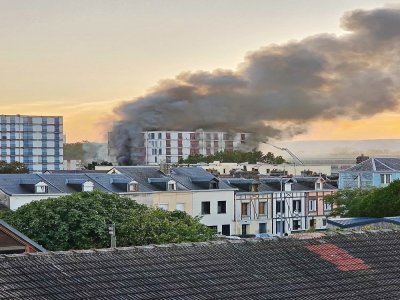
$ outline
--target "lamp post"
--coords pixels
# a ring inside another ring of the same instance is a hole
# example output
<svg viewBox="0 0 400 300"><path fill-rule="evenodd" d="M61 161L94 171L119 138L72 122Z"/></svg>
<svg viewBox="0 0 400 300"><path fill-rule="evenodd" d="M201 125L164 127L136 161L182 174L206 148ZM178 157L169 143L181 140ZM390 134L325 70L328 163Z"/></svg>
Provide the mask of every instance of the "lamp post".
<svg viewBox="0 0 400 300"><path fill-rule="evenodd" d="M111 224L108 228L109 229L109 233L111 236L111 248L115 248L116 246L116 238L115 227L115 223Z"/></svg>

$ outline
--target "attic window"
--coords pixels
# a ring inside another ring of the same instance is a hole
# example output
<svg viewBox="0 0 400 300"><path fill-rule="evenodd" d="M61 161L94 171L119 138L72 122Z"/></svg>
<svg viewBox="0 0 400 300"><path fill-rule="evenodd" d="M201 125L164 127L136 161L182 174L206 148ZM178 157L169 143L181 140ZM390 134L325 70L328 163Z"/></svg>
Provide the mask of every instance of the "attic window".
<svg viewBox="0 0 400 300"><path fill-rule="evenodd" d="M82 191L84 192L88 192L93 191L94 186L93 182L89 181L87 181L83 183L82 186Z"/></svg>
<svg viewBox="0 0 400 300"><path fill-rule="evenodd" d="M322 182L316 182L316 190L321 190L322 188Z"/></svg>
<svg viewBox="0 0 400 300"><path fill-rule="evenodd" d="M167 184L167 190L170 191L175 191L176 189L176 182L172 180L170 180Z"/></svg>
<svg viewBox="0 0 400 300"><path fill-rule="evenodd" d="M138 182L134 181L130 181L132 182L128 183L128 192L138 192L139 189Z"/></svg>
<svg viewBox="0 0 400 300"><path fill-rule="evenodd" d="M40 194L44 194L48 193L48 186L47 184L43 182L40 182L35 185L35 193Z"/></svg>
<svg viewBox="0 0 400 300"><path fill-rule="evenodd" d="M250 187L250 192L258 192L258 184L251 184Z"/></svg>
<svg viewBox="0 0 400 300"><path fill-rule="evenodd" d="M218 186L218 182L215 181L211 181L210 184L209 188L212 189L218 189L219 187Z"/></svg>

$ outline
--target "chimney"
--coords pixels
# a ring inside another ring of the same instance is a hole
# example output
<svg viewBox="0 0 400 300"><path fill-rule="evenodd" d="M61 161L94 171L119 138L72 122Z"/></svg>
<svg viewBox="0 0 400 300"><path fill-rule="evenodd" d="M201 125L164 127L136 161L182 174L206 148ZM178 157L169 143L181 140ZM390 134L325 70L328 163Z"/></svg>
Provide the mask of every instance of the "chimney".
<svg viewBox="0 0 400 300"><path fill-rule="evenodd" d="M170 174L170 165L164 161L161 161L160 164L160 171L165 175L169 176Z"/></svg>

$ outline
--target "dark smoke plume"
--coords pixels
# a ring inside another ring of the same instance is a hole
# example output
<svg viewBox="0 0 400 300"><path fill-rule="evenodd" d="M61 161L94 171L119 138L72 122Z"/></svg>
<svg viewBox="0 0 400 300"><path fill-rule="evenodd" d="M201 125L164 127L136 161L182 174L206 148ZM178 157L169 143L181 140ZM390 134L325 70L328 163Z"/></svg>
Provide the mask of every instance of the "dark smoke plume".
<svg viewBox="0 0 400 300"><path fill-rule="evenodd" d="M281 45L268 46L247 55L236 71L218 70L211 72L183 72L174 79L161 81L148 95L123 103L114 110L122 121L115 123L112 133L112 146L117 150L119 161L123 163L135 163L136 157L129 152L132 147L137 147L142 142L140 132L144 130L211 130L233 132L252 132L257 144L270 138L297 134L303 130L309 121L319 119L331 119L341 116L356 118L367 117L386 110L394 110L397 106L399 97L400 53L400 9L392 8L382 8L368 11L358 10L345 14L342 19L342 27L350 33L340 36L324 34L309 37L302 40Z"/></svg>

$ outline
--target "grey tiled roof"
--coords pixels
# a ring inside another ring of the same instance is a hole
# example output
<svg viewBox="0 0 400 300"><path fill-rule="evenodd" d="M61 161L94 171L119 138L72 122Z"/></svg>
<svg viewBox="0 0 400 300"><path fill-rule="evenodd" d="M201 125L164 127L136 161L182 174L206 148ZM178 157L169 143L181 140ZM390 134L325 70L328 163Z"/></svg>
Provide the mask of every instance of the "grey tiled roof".
<svg viewBox="0 0 400 300"><path fill-rule="evenodd" d="M372 157L348 169L339 172L341 173L352 172L390 172L388 173L395 172L400 172L400 158L386 158Z"/></svg>
<svg viewBox="0 0 400 300"><path fill-rule="evenodd" d="M139 187L139 191L143 192L162 191L166 189L158 184L151 183L148 179L150 178L154 179L158 178L160 179L167 180L172 179L168 176L167 176L160 171L158 167L148 166L123 166L119 167L115 167L115 169L129 177L133 180L138 182ZM177 190L187 190L179 184L177 186Z"/></svg>
<svg viewBox="0 0 400 300"><path fill-rule="evenodd" d="M329 236L313 239L299 239L289 238L261 241L246 241L240 240L228 242L221 241L190 244L131 247L126 248L23 255L0 256L1 291L0 299L154 299L193 299L197 300L210 299L313 299L317 300L338 299L400 299L400 232L391 231L365 234L345 234Z"/></svg>
<svg viewBox="0 0 400 300"><path fill-rule="evenodd" d="M311 191L315 190L315 184L319 177L303 177L281 178L267 178L263 177L265 178L260 178L260 182L259 191L281 191L281 188L284 189L285 181L286 183L289 179L292 183L292 188L291 186L292 191ZM334 190L338 188L326 181L323 184L323 190Z"/></svg>
<svg viewBox="0 0 400 300"><path fill-rule="evenodd" d="M0 174L0 190L9 195L22 194L30 194L34 193L33 185L39 182L45 182L48 186L48 194L55 194L74 193L80 191L77 187L80 184L89 181L94 182L94 189L107 192L127 192L127 187L123 188L122 185L113 183L113 179L117 179L121 182L130 182L130 178L123 174L87 173L89 174L69 173L57 173L51 174L47 173L45 174Z"/></svg>
<svg viewBox="0 0 400 300"><path fill-rule="evenodd" d="M161 172L158 167L148 166L123 166L121 167L115 167L115 169L131 178L139 183L139 190L152 191L160 191L165 190L160 185L155 183L157 178L160 180L166 180L173 179L177 184L177 190L204 190L209 189L203 183L208 180L211 181L219 181L219 189L232 189L232 187L225 183L219 180L214 176L200 167L187 167L171 168L169 176Z"/></svg>

